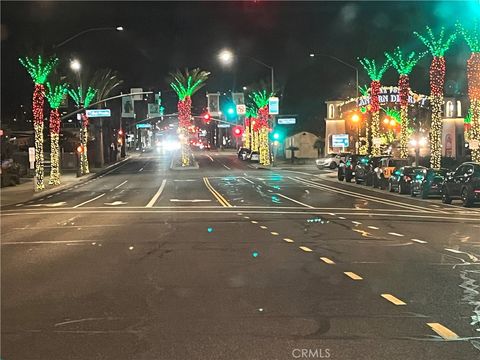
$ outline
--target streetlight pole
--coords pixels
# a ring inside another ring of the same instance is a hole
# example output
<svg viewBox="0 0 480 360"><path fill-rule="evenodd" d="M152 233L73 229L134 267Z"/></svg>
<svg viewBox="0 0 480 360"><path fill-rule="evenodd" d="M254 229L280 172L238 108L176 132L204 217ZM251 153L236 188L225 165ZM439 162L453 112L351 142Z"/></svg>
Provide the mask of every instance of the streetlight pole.
<svg viewBox="0 0 480 360"><path fill-rule="evenodd" d="M76 34L57 44L51 48L56 49L64 45L74 39L82 35L90 32L99 31L113 31L111 30L119 31L123 31L125 27L121 26L116 26L118 27L99 27L86 29Z"/></svg>
<svg viewBox="0 0 480 360"><path fill-rule="evenodd" d="M358 102L359 92L358 94L359 88L359 80L358 69L357 67L338 58L334 56L326 54L316 53L310 53L310 57L321 56L330 58L345 65L346 66L351 68L355 70L356 74L356 98Z"/></svg>

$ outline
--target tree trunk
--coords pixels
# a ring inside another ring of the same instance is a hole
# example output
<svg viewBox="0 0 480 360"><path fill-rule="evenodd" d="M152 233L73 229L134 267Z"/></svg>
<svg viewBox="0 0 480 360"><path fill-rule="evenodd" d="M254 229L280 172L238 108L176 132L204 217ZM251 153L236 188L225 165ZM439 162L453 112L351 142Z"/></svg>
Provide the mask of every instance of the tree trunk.
<svg viewBox="0 0 480 360"><path fill-rule="evenodd" d="M60 185L60 157L59 138L61 122L59 110L57 109L52 109L50 113L50 117L49 121L50 129L51 155L51 167L49 184L56 185Z"/></svg>
<svg viewBox="0 0 480 360"><path fill-rule="evenodd" d="M408 114L408 107L409 85L409 79L408 75L400 75L399 82L398 82L400 101L401 130L400 133L400 158L408 158L408 127L409 123Z"/></svg>
<svg viewBox="0 0 480 360"><path fill-rule="evenodd" d="M470 101L471 121L469 135L470 140L475 140L480 141L480 52L473 52L467 62L468 93ZM471 149L472 157L472 161L480 162L480 149Z"/></svg>
<svg viewBox="0 0 480 360"><path fill-rule="evenodd" d="M380 81L375 80L371 82L371 90L370 94L371 102L370 100L372 117L371 120L371 128L372 146L372 150L371 152L374 157L380 155L380 148L379 144L374 144L374 139L380 137L380 118L379 113L380 107L379 103L380 85ZM368 136L367 141L368 143Z"/></svg>
<svg viewBox="0 0 480 360"><path fill-rule="evenodd" d="M445 61L444 57L435 56L432 61L430 68L430 86L431 94L430 98L431 108L430 144L430 149L431 155L430 166L435 169L439 169L441 166L442 146L441 139L443 126L442 117L443 96L443 92L445 76Z"/></svg>
<svg viewBox="0 0 480 360"><path fill-rule="evenodd" d="M33 95L33 102L32 106L35 136L35 187L36 190L41 190L45 188L44 181L44 157L43 148L44 138L43 133L44 123L43 119L44 97L44 86L41 84L35 84L35 87Z"/></svg>

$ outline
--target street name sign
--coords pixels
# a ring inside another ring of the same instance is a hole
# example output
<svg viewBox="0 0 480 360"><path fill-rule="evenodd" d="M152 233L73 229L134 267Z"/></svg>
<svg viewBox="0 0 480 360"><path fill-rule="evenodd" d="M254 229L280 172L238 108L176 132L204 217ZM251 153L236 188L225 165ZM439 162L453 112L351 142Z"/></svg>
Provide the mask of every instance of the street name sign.
<svg viewBox="0 0 480 360"><path fill-rule="evenodd" d="M111 117L111 110L109 109L89 109L91 110L86 110L86 113L87 117L91 118L104 117Z"/></svg>
<svg viewBox="0 0 480 360"><path fill-rule="evenodd" d="M348 147L349 145L349 138L348 134L335 134L333 135L332 136L332 147Z"/></svg>
<svg viewBox="0 0 480 360"><path fill-rule="evenodd" d="M269 114L271 115L275 115L279 114L279 98L277 97L270 97L269 100Z"/></svg>
<svg viewBox="0 0 480 360"><path fill-rule="evenodd" d="M139 129L151 129L152 127L152 125L150 124L136 124L136 128Z"/></svg>
<svg viewBox="0 0 480 360"><path fill-rule="evenodd" d="M281 125L287 125L296 124L296 118L278 118L277 121L278 124Z"/></svg>

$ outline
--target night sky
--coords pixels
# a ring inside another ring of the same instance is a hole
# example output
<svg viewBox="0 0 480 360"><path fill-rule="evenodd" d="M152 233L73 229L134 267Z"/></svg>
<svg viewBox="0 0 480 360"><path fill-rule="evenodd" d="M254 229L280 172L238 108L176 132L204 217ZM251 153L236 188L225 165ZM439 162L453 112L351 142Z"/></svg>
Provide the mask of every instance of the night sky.
<svg viewBox="0 0 480 360"><path fill-rule="evenodd" d="M162 91L167 113L175 111L175 98L166 81L168 73L178 68L200 67L212 73L205 89L211 91L241 90L242 86L257 87L262 81L269 84L269 70L245 58L239 58L233 68L225 69L219 65L216 56L220 48L227 47L240 55L251 56L275 67L276 85L282 95L281 112L300 114L301 127L319 132L320 120L324 115L324 100L354 95L354 71L327 58L312 59L307 55L313 51L332 55L359 66L361 86L369 81L357 61L357 57L375 57L383 62L383 53L399 45L409 50L425 50L414 36L413 31L423 32L427 24L436 29L443 25L450 29L458 19L467 24L480 16L480 1L428 2L279 2L257 1L227 2L56 2L1 2L2 80L2 120L11 118L20 105L31 101L32 81L18 62L18 57L42 51L49 54L53 45L86 28L123 25L126 30L122 32L108 31L87 34L72 41L56 52L62 61L61 72L68 73L68 60L74 57L80 60L85 71L106 67L117 70L125 81L122 91L137 87ZM466 93L465 63L470 53L464 41L457 41L447 54L447 93ZM414 91L428 93L428 68L430 59L427 55L411 74L411 83ZM389 85L396 85L397 73L391 68L382 82ZM205 90L201 89L194 102L204 102Z"/></svg>

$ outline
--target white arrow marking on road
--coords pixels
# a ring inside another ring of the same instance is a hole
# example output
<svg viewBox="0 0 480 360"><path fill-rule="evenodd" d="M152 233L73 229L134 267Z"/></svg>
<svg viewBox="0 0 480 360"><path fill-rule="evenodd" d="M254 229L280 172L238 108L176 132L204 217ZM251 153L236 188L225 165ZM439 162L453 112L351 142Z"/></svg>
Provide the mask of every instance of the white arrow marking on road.
<svg viewBox="0 0 480 360"><path fill-rule="evenodd" d="M113 206L123 205L127 204L127 202L119 201L115 201L111 203L104 203L104 205L108 205Z"/></svg>
<svg viewBox="0 0 480 360"><path fill-rule="evenodd" d="M170 199L171 202L194 202L192 203L199 202L211 202L211 200L209 199L191 199L187 200L177 199Z"/></svg>

